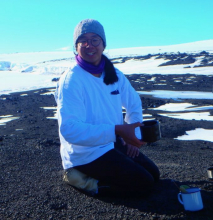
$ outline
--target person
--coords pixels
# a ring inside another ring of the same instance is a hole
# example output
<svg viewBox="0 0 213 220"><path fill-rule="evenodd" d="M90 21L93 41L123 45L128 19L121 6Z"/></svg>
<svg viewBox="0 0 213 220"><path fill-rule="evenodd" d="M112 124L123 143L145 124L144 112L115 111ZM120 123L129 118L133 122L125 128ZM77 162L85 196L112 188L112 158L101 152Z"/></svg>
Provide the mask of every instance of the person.
<svg viewBox="0 0 213 220"><path fill-rule="evenodd" d="M103 53L106 46L106 38L103 26L97 20L91 19L84 19L76 27L74 31L74 46L76 50L76 65L71 68L61 76L56 89L55 97L57 104L57 109L60 141L61 143L60 152L62 160L62 164L65 171L64 179L67 183L80 190L91 195L100 195L104 192L121 195L142 195L148 192L159 178L159 169L150 159L140 152L139 148L145 144L141 139L140 127L143 120L142 115L142 104L139 96L121 71L114 67L112 63ZM125 108L126 112L125 118L123 119L122 108Z"/></svg>

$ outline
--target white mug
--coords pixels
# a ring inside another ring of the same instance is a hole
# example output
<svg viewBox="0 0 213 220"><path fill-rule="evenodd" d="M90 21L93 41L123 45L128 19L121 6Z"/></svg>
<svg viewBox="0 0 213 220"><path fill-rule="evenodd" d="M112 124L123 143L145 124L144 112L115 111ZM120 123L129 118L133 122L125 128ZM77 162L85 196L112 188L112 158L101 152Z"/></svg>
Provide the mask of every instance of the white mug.
<svg viewBox="0 0 213 220"><path fill-rule="evenodd" d="M203 204L201 196L200 189L198 188L190 188L185 190L187 191L186 193L182 192L181 191L178 195L178 198L179 202L183 205L185 210L190 211L197 211L203 209ZM182 200L181 198L182 196Z"/></svg>

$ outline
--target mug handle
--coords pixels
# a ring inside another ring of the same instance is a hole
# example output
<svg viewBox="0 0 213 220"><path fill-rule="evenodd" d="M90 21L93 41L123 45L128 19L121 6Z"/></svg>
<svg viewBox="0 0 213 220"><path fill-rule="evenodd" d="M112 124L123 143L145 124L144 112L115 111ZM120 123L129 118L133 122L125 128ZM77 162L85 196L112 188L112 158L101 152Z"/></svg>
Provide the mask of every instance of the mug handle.
<svg viewBox="0 0 213 220"><path fill-rule="evenodd" d="M178 199L181 204L183 205L183 202L181 198L181 193L178 194Z"/></svg>

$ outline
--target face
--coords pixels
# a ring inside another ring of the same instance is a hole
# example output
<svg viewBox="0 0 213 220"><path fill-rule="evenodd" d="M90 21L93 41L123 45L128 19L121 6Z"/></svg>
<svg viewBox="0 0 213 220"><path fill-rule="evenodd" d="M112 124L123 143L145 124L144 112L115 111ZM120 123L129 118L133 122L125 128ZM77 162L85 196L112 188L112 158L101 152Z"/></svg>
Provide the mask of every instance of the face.
<svg viewBox="0 0 213 220"><path fill-rule="evenodd" d="M77 51L80 56L86 61L94 65L98 65L100 63L103 51L104 51L103 41L102 40L97 34L91 33L86 33L79 38L77 42ZM101 39L101 43L97 46L93 46L91 42L92 39ZM79 42L84 42L82 41L86 41L89 43L85 46L87 47L81 47Z"/></svg>

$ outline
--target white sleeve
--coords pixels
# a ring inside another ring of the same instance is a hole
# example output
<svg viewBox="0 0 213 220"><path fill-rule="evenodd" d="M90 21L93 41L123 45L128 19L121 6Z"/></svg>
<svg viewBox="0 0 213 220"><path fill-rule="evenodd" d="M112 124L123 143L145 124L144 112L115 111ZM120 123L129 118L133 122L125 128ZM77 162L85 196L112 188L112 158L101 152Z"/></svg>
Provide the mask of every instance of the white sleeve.
<svg viewBox="0 0 213 220"><path fill-rule="evenodd" d="M123 73L119 72L120 79L118 80L121 80L121 90L122 104L125 109L126 109L126 113L125 120L128 124L132 123L141 122L143 121L142 108L142 103L139 95L131 85L129 81L124 75ZM138 126L135 133L137 138L141 139L141 134L140 129Z"/></svg>
<svg viewBox="0 0 213 220"><path fill-rule="evenodd" d="M66 141L72 144L86 146L95 146L104 145L110 142L114 142L116 138L115 133L115 125L107 124L90 124L85 122L86 118L86 109L84 104L83 91L80 83L69 81L71 80L61 79L59 85L56 98L57 98L57 112L59 127L59 132L63 137Z"/></svg>

